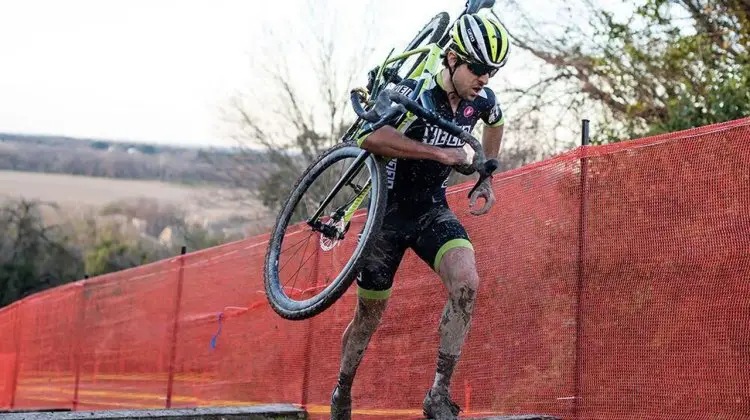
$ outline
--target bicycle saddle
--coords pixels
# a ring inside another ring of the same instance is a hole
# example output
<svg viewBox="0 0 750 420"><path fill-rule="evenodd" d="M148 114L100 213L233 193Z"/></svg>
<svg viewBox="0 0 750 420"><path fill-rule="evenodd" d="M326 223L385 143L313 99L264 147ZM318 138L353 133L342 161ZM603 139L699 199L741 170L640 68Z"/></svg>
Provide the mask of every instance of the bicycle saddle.
<svg viewBox="0 0 750 420"><path fill-rule="evenodd" d="M491 8L494 6L495 0L467 0L466 7L467 9L466 14L473 14L484 8Z"/></svg>

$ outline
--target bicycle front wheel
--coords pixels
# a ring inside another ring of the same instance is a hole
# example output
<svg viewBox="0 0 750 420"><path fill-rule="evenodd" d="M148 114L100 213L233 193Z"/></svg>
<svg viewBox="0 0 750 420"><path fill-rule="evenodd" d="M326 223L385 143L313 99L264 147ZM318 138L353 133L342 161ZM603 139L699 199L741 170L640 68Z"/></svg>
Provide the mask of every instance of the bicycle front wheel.
<svg viewBox="0 0 750 420"><path fill-rule="evenodd" d="M315 316L329 307L346 291L356 277L373 241L374 235L380 229L387 199L385 164L382 158L369 154L352 143L341 143L325 151L301 175L279 213L270 238L264 268L265 293L273 309L284 319L299 320Z"/></svg>

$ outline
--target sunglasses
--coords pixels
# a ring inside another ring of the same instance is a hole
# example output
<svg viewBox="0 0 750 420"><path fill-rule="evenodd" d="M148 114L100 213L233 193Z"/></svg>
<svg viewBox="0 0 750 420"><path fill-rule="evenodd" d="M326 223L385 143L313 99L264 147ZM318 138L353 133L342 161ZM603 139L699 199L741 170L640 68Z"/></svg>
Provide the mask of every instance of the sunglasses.
<svg viewBox="0 0 750 420"><path fill-rule="evenodd" d="M467 64L468 69L475 75L480 77L485 74L488 74L490 78L494 76L499 70L499 68L492 67L485 64L466 60L460 60L457 64L457 68L461 64Z"/></svg>

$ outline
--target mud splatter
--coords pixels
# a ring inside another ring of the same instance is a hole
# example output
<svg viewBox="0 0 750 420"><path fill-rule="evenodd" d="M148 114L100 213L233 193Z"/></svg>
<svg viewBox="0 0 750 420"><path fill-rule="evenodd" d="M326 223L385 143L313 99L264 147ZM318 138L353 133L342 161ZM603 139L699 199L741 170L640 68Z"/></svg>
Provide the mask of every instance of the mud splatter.
<svg viewBox="0 0 750 420"><path fill-rule="evenodd" d="M441 337L440 348L444 353L458 355L470 326L472 316L476 292L467 285L464 285L450 295L448 301L445 305L440 324L438 329Z"/></svg>
<svg viewBox="0 0 750 420"><path fill-rule="evenodd" d="M456 312L460 313L465 323L470 323L471 317L473 310L475 300L476 292L474 289L467 285L460 287L458 295Z"/></svg>
<svg viewBox="0 0 750 420"><path fill-rule="evenodd" d="M439 213L435 219L435 223L440 224L438 223L443 223L452 221L457 220L457 218L453 212L449 209L448 208L444 208L444 210Z"/></svg>
<svg viewBox="0 0 750 420"><path fill-rule="evenodd" d="M439 391L448 391L450 385L450 381L455 367L459 358L459 355L452 355L439 351L437 361L437 369L434 387Z"/></svg>
<svg viewBox="0 0 750 420"><path fill-rule="evenodd" d="M425 230L431 226L435 226L442 223L452 222L458 220L454 213L449 207L442 205L436 205L427 212L418 217L417 222L418 230Z"/></svg>

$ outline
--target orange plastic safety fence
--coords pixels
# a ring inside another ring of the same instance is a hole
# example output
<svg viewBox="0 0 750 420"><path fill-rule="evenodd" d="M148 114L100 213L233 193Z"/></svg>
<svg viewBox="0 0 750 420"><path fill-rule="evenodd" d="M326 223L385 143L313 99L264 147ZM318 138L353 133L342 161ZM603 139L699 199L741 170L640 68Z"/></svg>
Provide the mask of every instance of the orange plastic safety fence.
<svg viewBox="0 0 750 420"><path fill-rule="evenodd" d="M496 204L488 215L477 217L468 214L467 184L450 189L449 203L466 227L475 246L481 283L472 327L451 385L454 398L468 414L544 413L576 419L685 418L750 418L750 131L750 118L687 131L604 146L583 148L495 177ZM341 334L352 317L356 296L354 287L322 315L303 321L284 321L271 310L263 293L262 270L268 235L261 236L72 284L31 296L0 311L0 409L50 408L93 409L183 407L285 402L303 404L316 419L325 417L338 370ZM421 416L421 402L434 377L438 338L437 326L447 294L436 274L409 250L397 275L387 312L365 355L353 386L355 418L415 418ZM317 258L312 249L297 258Z"/></svg>

